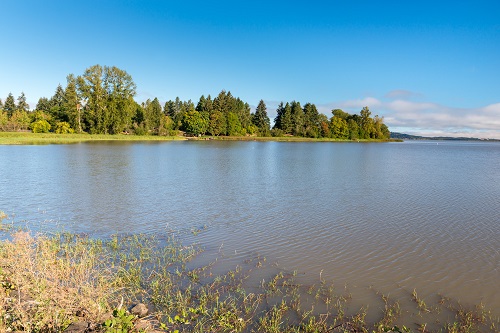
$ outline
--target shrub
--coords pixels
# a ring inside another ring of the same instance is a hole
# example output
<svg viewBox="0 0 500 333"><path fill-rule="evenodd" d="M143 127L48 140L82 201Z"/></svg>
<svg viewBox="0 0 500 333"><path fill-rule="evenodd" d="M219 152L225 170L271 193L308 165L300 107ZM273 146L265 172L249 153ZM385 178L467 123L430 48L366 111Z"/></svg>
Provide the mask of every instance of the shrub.
<svg viewBox="0 0 500 333"><path fill-rule="evenodd" d="M51 127L51 125L45 120L39 120L37 121L36 121L31 124L31 128L34 134L35 133L47 133L50 131Z"/></svg>
<svg viewBox="0 0 500 333"><path fill-rule="evenodd" d="M74 131L71 127L69 123L65 122L57 122L56 125L55 133L60 134L70 134L74 133Z"/></svg>

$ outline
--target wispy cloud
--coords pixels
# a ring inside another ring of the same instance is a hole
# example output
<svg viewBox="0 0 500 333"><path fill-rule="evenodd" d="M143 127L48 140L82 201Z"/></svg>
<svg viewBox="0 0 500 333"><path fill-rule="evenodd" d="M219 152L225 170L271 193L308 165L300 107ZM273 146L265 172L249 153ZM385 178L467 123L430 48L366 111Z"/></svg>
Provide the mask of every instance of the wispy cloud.
<svg viewBox="0 0 500 333"><path fill-rule="evenodd" d="M500 103L492 104L475 108L462 108L452 107L430 102L413 101L409 99L420 95L400 90L396 90L385 95L385 99L391 97L390 101L371 97L354 100L339 101L319 106L318 110L330 116L332 108L340 108L351 113L359 113L362 107L368 106L373 115L384 116L385 122L392 131L404 132L409 134L439 136L491 138L500 139ZM402 98L397 98L398 94Z"/></svg>

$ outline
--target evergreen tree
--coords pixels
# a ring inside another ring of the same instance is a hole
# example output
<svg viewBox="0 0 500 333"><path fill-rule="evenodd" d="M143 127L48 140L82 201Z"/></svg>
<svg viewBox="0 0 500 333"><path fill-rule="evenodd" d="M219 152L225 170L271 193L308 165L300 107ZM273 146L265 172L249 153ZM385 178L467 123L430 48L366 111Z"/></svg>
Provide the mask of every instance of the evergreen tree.
<svg viewBox="0 0 500 333"><path fill-rule="evenodd" d="M218 111L213 111L210 115L209 119L208 130L207 130L211 135L218 136L227 132L227 124L225 115L222 112Z"/></svg>
<svg viewBox="0 0 500 333"><path fill-rule="evenodd" d="M162 115L162 109L158 99L156 97L153 101L147 100L145 106L143 107L144 111L144 117L145 129L153 131L158 131L160 124Z"/></svg>
<svg viewBox="0 0 500 333"><path fill-rule="evenodd" d="M40 97L35 108L35 110L43 111L48 113L50 110L50 101L45 97Z"/></svg>
<svg viewBox="0 0 500 333"><path fill-rule="evenodd" d="M209 114L213 112L213 102L210 95L209 94L207 98L205 98L203 94L200 98L195 110L201 113L205 113Z"/></svg>
<svg viewBox="0 0 500 333"><path fill-rule="evenodd" d="M6 99L3 108L4 110L7 114L9 118L10 118L16 109L16 106L14 98L11 92L9 94Z"/></svg>
<svg viewBox="0 0 500 333"><path fill-rule="evenodd" d="M252 120L253 124L257 127L261 136L269 136L270 124L270 120L267 114L266 106L264 101L260 100L255 113Z"/></svg>
<svg viewBox="0 0 500 333"><path fill-rule="evenodd" d="M314 138L319 137L320 133L319 117L319 113L315 105L310 103L306 103L303 108L304 116L304 130L303 135L308 137L312 137Z"/></svg>
<svg viewBox="0 0 500 333"><path fill-rule="evenodd" d="M291 114L292 130L292 134L295 135L302 135L303 133L304 119L304 113L302 108L299 102L293 101L291 104Z"/></svg>
<svg viewBox="0 0 500 333"><path fill-rule="evenodd" d="M0 100L0 112L3 111L3 103L1 97Z"/></svg>
<svg viewBox="0 0 500 333"><path fill-rule="evenodd" d="M29 106L27 102L26 103L26 98L24 92L21 92L21 94L17 99L18 103L17 104L17 110L26 112L29 111Z"/></svg>
<svg viewBox="0 0 500 333"><path fill-rule="evenodd" d="M62 108L71 127L73 129L80 133L83 131L82 122L82 108L79 97L77 91L77 84L75 76L71 74L67 76L67 85L64 91L64 102Z"/></svg>

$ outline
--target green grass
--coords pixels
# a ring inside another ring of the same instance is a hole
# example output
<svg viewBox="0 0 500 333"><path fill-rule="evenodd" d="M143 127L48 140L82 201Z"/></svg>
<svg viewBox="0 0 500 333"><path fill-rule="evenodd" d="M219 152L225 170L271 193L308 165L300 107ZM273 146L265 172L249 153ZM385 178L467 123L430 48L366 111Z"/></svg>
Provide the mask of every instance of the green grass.
<svg viewBox="0 0 500 333"><path fill-rule="evenodd" d="M184 140L186 139L181 136L143 136L119 134L114 135L92 134L66 134L44 133L18 132L0 132L0 144L5 145L32 145L55 144L66 144L93 141L161 141Z"/></svg>
<svg viewBox="0 0 500 333"><path fill-rule="evenodd" d="M291 136L275 137L236 136L209 136L195 137L173 136L166 136L144 135L145 136L118 134L113 135L95 134L66 134L44 133L18 132L0 132L0 145L32 145L55 144L67 144L91 141L162 141L185 140L205 140L228 141L267 141L290 142L390 142L400 142L403 140L342 140L326 138L321 138L317 139L313 138L295 137Z"/></svg>

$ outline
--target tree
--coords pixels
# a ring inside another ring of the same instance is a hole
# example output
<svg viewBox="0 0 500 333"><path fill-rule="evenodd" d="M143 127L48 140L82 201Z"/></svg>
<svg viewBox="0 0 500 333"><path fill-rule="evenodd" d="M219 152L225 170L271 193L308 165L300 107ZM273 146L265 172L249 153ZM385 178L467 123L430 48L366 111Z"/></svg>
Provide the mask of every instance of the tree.
<svg viewBox="0 0 500 333"><path fill-rule="evenodd" d="M211 135L218 136L226 133L227 127L226 118L224 114L220 111L213 111L210 115L209 119L208 130L207 130Z"/></svg>
<svg viewBox="0 0 500 333"><path fill-rule="evenodd" d="M3 111L3 103L1 97L0 100L0 112Z"/></svg>
<svg viewBox="0 0 500 333"><path fill-rule="evenodd" d="M355 140L359 139L359 126L357 121L355 119L357 118L352 117L348 120L347 125L348 123L348 129L349 133L348 135L350 140Z"/></svg>
<svg viewBox="0 0 500 333"><path fill-rule="evenodd" d="M291 104L291 114L292 130L292 134L295 135L302 135L303 133L304 119L304 113L302 108L299 102L293 101Z"/></svg>
<svg viewBox="0 0 500 333"><path fill-rule="evenodd" d="M7 114L9 118L11 117L13 113L16 109L16 106L14 98L11 92L9 94L6 99L4 104L3 109Z"/></svg>
<svg viewBox="0 0 500 333"><path fill-rule="evenodd" d="M153 101L147 100L143 106L144 114L144 122L146 130L150 131L154 131L158 132L158 129L160 126L161 119L163 115L161 106L158 99L156 97Z"/></svg>
<svg viewBox="0 0 500 333"><path fill-rule="evenodd" d="M363 139L368 139L372 137L373 137L374 129L373 122L370 116L371 114L368 107L366 105L360 112L360 138Z"/></svg>
<svg viewBox="0 0 500 333"><path fill-rule="evenodd" d="M45 97L40 97L35 108L35 110L38 110L46 112L50 112L50 101Z"/></svg>
<svg viewBox="0 0 500 333"><path fill-rule="evenodd" d="M319 137L320 133L319 113L315 105L310 103L306 103L303 108L304 116L304 126L303 135L309 137L315 137L313 138Z"/></svg>
<svg viewBox="0 0 500 333"><path fill-rule="evenodd" d="M76 129L79 134L83 131L82 122L82 107L80 99L78 95L77 88L77 82L75 76L71 74L67 76L67 85L64 91L64 101L62 107L68 119L68 122L72 129Z"/></svg>
<svg viewBox="0 0 500 333"><path fill-rule="evenodd" d="M270 135L269 130L270 132L270 120L267 114L265 102L262 100L260 100L255 113L252 120L253 124L257 127L259 132L261 136L268 136Z"/></svg>
<svg viewBox="0 0 500 333"><path fill-rule="evenodd" d="M208 124L205 119L201 116L199 112L195 110L191 110L184 114L183 123L183 127L185 131L196 136L200 135L205 133L208 127Z"/></svg>
<svg viewBox="0 0 500 333"><path fill-rule="evenodd" d="M347 121L350 116L350 114L343 111L344 110L338 109L333 109L332 112L333 116L338 117Z"/></svg>
<svg viewBox="0 0 500 333"><path fill-rule="evenodd" d="M209 114L213 112L213 102L210 95L209 94L207 98L205 98L203 94L200 98L198 103L196 107L196 111L202 113L204 112Z"/></svg>
<svg viewBox="0 0 500 333"><path fill-rule="evenodd" d="M48 113L50 114L53 121L53 126L58 121L67 121L68 118L64 111L64 107L65 97L64 90L60 84L59 84L56 89L55 93L51 98L49 102L50 106Z"/></svg>
<svg viewBox="0 0 500 333"><path fill-rule="evenodd" d="M344 119L339 117L334 116L331 118L330 127L331 136L332 138L341 139L347 139L349 134L349 131L347 123Z"/></svg>
<svg viewBox="0 0 500 333"><path fill-rule="evenodd" d="M84 111L86 121L91 133L101 133L105 134L121 132L127 127L131 125L131 119L133 115L134 106L130 99L135 95L136 86L131 77L127 72L116 67L103 67L98 64L86 69L83 75L77 78L77 86L78 90L85 102L85 107Z"/></svg>
<svg viewBox="0 0 500 333"><path fill-rule="evenodd" d="M232 136L236 136L241 135L242 131L242 128L241 123L236 113L230 112L229 112L226 117L227 123L227 135Z"/></svg>
<svg viewBox="0 0 500 333"><path fill-rule="evenodd" d="M31 119L27 111L16 110L11 117L9 122L10 124L10 130L16 131L21 130L26 130L30 127Z"/></svg>
<svg viewBox="0 0 500 333"><path fill-rule="evenodd" d="M3 111L0 110L0 131L7 131L8 129L7 125L8 123L8 117L7 112Z"/></svg>
<svg viewBox="0 0 500 333"><path fill-rule="evenodd" d="M18 98L17 110L21 111L25 111L25 112L29 111L29 106L27 102L26 103L26 98L24 92L21 92L21 94Z"/></svg>

